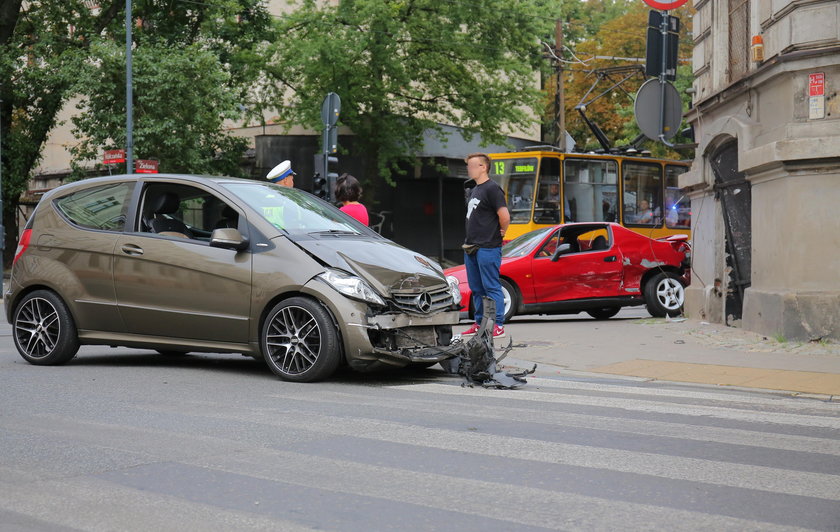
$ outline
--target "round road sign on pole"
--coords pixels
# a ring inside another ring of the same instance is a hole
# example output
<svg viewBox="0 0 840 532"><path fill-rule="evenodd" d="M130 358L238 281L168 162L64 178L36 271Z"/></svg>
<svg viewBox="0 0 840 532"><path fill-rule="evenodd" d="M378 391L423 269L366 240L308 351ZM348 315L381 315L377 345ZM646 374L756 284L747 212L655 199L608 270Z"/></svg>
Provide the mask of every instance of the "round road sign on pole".
<svg viewBox="0 0 840 532"><path fill-rule="evenodd" d="M323 99L321 114L322 121L326 126L331 127L336 125L340 111L341 103L340 98L335 92L331 92Z"/></svg>
<svg viewBox="0 0 840 532"><path fill-rule="evenodd" d="M637 93L634 108L636 120L641 132L651 140L660 140L660 134L666 139L670 139L676 135L682 120L682 105L677 89L669 82L662 83L657 79L651 79L644 83ZM664 120L660 121L660 116L662 112L662 98L665 98L664 113ZM660 123L664 125L660 132Z"/></svg>
<svg viewBox="0 0 840 532"><path fill-rule="evenodd" d="M687 0L643 0L646 4L656 9L667 10L675 9L687 3Z"/></svg>

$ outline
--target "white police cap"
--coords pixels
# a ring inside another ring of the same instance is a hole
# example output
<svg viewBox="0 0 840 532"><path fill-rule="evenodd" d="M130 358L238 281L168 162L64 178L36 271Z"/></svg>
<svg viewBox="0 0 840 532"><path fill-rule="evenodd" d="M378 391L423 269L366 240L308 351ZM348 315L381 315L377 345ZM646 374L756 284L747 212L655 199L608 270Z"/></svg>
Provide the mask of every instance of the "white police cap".
<svg viewBox="0 0 840 532"><path fill-rule="evenodd" d="M289 160L285 160L276 166L267 174L266 179L267 179L275 183L277 183L290 176L297 175L291 168L291 164Z"/></svg>

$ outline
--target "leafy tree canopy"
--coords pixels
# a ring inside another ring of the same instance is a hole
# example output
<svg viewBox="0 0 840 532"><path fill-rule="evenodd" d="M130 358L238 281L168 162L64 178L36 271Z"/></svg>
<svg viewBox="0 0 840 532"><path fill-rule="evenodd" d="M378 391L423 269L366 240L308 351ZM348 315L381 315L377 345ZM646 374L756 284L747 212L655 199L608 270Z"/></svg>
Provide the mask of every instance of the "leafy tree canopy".
<svg viewBox="0 0 840 532"><path fill-rule="evenodd" d="M635 62L628 59L596 59L596 57L623 58L644 58L646 53L646 37L649 7L640 2L628 2L601 0L591 0L584 6L588 9L598 4L610 4L613 11L610 18L604 20L595 31L572 46L574 57L569 54L565 57L575 62L565 65L565 90L566 128L581 148L595 149L600 147L596 139L575 109L597 79L596 69L625 65L644 67L644 61ZM603 130L615 146L630 143L640 132L635 120L633 99L640 86L647 78L640 72L621 85L590 104L586 109L587 116ZM692 48L691 33L692 11L690 7L684 6L669 13L680 18L681 26L678 58L691 58ZM686 63L679 63L675 85L682 97L686 108L688 100L683 91L691 85L693 79L690 66ZM687 153L677 153L661 143L649 141L644 145L657 155L678 158L685 158ZM546 94L547 124L553 108L554 79L547 86ZM612 83L609 79L603 79L587 97L586 102L609 88ZM623 75L610 75L612 81L621 80ZM684 142L678 136L671 141Z"/></svg>
<svg viewBox="0 0 840 532"><path fill-rule="evenodd" d="M230 136L224 130L225 120L240 119L248 108L264 68L264 54L260 52L273 37L271 18L259 0L217 0L205 3L177 2L166 0L136 0L133 59L134 129L134 157L158 159L160 171L173 172L240 174L239 161L247 143L246 139ZM93 43L88 56L80 63L78 81L73 88L82 101L76 107L81 112L73 118L74 132L80 143L72 148L76 173L81 173L78 165L98 158L103 149L125 147L125 64L124 31L115 26L112 34Z"/></svg>
<svg viewBox="0 0 840 532"><path fill-rule="evenodd" d="M544 64L538 42L550 35L563 3L549 0L470 0L450 2L435 0L342 0L337 6L311 0L300 0L296 10L283 17L279 23L283 38L272 47L273 78L279 81L277 99L286 103L279 117L288 124L299 124L320 129L320 104L326 93L335 91L342 99L340 123L354 130L358 154L368 159L370 167L389 182L397 165L419 146L425 130L441 131L439 122L460 126L467 138L479 133L485 142L504 142L506 132L535 124L533 109L541 103L536 74Z"/></svg>
<svg viewBox="0 0 840 532"><path fill-rule="evenodd" d="M80 116L75 128L86 139L74 149L78 158L85 158L112 147L124 147L125 125L124 45L125 41L124 16L125 0L60 0L4 0L0 5L0 107L4 225L7 229L6 250L14 250L16 205L40 159L45 142L68 98L79 95L87 114ZM260 76L264 42L273 40L272 21L262 0L133 0L133 13L137 25L133 30L137 66L135 95L136 155L161 158L161 169L192 171L229 170L232 156L224 156L240 149L242 145L219 134L224 119L233 116L239 102L247 106L253 98L253 89ZM166 116L169 112L177 122L177 135Z"/></svg>

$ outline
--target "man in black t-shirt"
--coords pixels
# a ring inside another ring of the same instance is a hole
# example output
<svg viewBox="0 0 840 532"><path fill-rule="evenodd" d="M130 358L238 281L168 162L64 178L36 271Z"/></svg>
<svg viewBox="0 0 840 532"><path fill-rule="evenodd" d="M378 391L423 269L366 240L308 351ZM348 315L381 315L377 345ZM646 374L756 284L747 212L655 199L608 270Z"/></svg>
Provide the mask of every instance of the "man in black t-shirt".
<svg viewBox="0 0 840 532"><path fill-rule="evenodd" d="M495 327L493 333L494 338L503 337L505 333L503 328L505 309L499 276L501 261L501 245L510 221L510 217L503 191L500 186L489 178L490 159L485 153L474 153L466 157L468 175L476 185L468 192L467 201L465 251L464 259L469 285L472 293L476 323L461 335L475 335L483 316L483 296L491 297L496 303Z"/></svg>

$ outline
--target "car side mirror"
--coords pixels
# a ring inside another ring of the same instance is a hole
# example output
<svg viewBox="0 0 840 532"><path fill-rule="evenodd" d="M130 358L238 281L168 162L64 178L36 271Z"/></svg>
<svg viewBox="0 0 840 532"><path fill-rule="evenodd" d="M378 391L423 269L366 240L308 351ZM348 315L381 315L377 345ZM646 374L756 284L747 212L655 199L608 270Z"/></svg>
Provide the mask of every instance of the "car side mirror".
<svg viewBox="0 0 840 532"><path fill-rule="evenodd" d="M244 237L237 228L220 228L213 231L210 238L210 246L215 247L240 251L246 249L249 244L248 239Z"/></svg>
<svg viewBox="0 0 840 532"><path fill-rule="evenodd" d="M551 262L556 262L561 255L569 253L571 250L571 244L567 243L559 245L553 254L551 258Z"/></svg>

